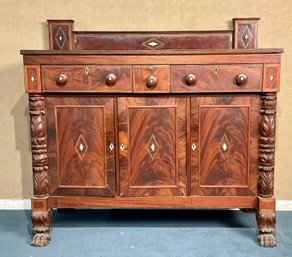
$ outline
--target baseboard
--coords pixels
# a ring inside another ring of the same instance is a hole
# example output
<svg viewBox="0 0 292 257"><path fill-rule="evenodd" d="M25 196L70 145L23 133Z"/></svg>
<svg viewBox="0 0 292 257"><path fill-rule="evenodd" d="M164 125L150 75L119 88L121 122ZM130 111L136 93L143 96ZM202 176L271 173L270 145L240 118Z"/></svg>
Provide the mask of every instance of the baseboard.
<svg viewBox="0 0 292 257"><path fill-rule="evenodd" d="M16 200L4 199L0 199L0 210L27 210L31 208L31 203L30 199ZM276 203L276 207L277 211L292 211L292 200L277 200Z"/></svg>
<svg viewBox="0 0 292 257"><path fill-rule="evenodd" d="M276 200L276 210L279 211L292 211L292 200Z"/></svg>
<svg viewBox="0 0 292 257"><path fill-rule="evenodd" d="M0 199L0 210L26 210L31 208L31 200L29 199L16 200L4 199Z"/></svg>

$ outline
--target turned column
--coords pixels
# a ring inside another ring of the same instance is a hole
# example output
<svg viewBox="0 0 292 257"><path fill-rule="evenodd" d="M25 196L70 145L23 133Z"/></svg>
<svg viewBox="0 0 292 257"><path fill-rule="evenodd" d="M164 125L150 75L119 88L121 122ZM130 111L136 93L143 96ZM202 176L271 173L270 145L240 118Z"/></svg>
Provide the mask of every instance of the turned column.
<svg viewBox="0 0 292 257"><path fill-rule="evenodd" d="M275 142L276 113L276 93L265 93L261 98L261 110L260 133L259 165L258 195L259 194L258 200L257 219L259 232L258 239L260 246L267 247L272 247L276 246L276 242L274 234L276 219L275 202L275 198L273 198L274 188L274 164Z"/></svg>
<svg viewBox="0 0 292 257"><path fill-rule="evenodd" d="M47 134L45 110L45 98L40 94L30 94L29 98L31 129L31 144L32 154L33 176L34 199L32 199L32 221L33 233L32 246L43 246L48 245L50 238L50 234L51 210L48 206L49 182L47 147Z"/></svg>

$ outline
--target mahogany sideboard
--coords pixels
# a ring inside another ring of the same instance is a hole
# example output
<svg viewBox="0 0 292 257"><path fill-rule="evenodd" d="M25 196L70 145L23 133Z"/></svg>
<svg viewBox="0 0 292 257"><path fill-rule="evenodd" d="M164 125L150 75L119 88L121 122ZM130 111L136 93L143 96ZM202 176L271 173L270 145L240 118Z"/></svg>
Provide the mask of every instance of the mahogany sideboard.
<svg viewBox="0 0 292 257"><path fill-rule="evenodd" d="M282 49L257 49L257 38L258 18L233 19L234 29L217 31L159 32L90 32L73 30L73 20L48 20L50 44L50 51L23 50L25 91L29 94L34 197L32 203L33 246L46 246L50 240L51 208L236 208L255 211L258 225L258 242L263 247L276 247L274 232L276 222L274 190L274 169L276 98L280 83L280 65Z"/></svg>

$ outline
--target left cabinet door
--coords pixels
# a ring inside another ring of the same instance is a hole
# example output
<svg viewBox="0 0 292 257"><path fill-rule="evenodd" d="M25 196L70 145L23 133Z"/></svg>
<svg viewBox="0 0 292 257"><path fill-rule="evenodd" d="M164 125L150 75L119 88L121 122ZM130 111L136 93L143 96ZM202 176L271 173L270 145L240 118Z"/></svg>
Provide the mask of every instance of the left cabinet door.
<svg viewBox="0 0 292 257"><path fill-rule="evenodd" d="M90 96L75 97L71 96L62 97L58 96L46 96L48 135L49 170L51 183L50 190L50 195L63 195L94 196L115 196L115 158L114 135L114 99L110 98L98 98Z"/></svg>

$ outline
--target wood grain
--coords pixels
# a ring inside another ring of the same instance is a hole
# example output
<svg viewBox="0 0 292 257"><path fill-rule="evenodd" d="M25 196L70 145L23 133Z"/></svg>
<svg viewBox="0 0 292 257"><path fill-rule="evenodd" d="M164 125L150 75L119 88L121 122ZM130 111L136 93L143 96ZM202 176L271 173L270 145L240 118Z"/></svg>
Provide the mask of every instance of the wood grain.
<svg viewBox="0 0 292 257"><path fill-rule="evenodd" d="M263 91L266 92L275 92L280 91L280 64L266 64L264 65L263 84Z"/></svg>
<svg viewBox="0 0 292 257"><path fill-rule="evenodd" d="M258 133L259 97L229 96L219 97L210 97L192 98L191 107L191 142L196 144L196 150L192 152L191 160L192 194L199 195L257 195L256 179L257 175L256 166L258 156L257 152L258 146ZM226 150L222 147L226 143Z"/></svg>
<svg viewBox="0 0 292 257"><path fill-rule="evenodd" d="M74 21L72 20L47 20L48 24L49 31L49 35L50 49L53 50L72 50L76 47L74 47L73 29L73 25Z"/></svg>
<svg viewBox="0 0 292 257"><path fill-rule="evenodd" d="M201 32L197 31L187 32L117 32L86 32L82 31L76 32L74 34L77 50L95 50L99 49L108 50L142 50L181 49L227 49L231 48L231 31L207 31Z"/></svg>
<svg viewBox="0 0 292 257"><path fill-rule="evenodd" d="M25 65L24 68L24 78L25 92L28 93L37 93L42 91L41 85L41 81L40 66L38 65Z"/></svg>
<svg viewBox="0 0 292 257"><path fill-rule="evenodd" d="M163 196L147 197L143 196L139 197L118 197L114 198L96 197L82 197L74 196L76 197L68 196L53 196L49 198L49 206L52 208L95 208L99 207L104 208L256 208L258 203L256 196L214 196L216 197L208 196L191 196L187 197L171 196Z"/></svg>
<svg viewBox="0 0 292 257"><path fill-rule="evenodd" d="M227 91L232 92L240 92L261 91L262 87L262 65L236 65L173 65L171 68L171 92L179 93L188 92L211 92L215 90L218 92L223 92ZM243 73L247 75L248 79L247 83L241 86L237 84L236 80L237 74ZM196 77L196 83L193 85L188 85L185 80L185 79L188 74L194 74Z"/></svg>
<svg viewBox="0 0 292 257"><path fill-rule="evenodd" d="M114 134L113 121L114 117L113 108L113 99L111 98L71 97L62 98L51 96L46 98L48 113L48 125L50 141L48 144L50 159L49 164L52 168L51 175L51 194L60 195L88 195L111 196L115 195L115 191L114 150L109 147L111 143L114 144ZM82 150L79 149L82 143Z"/></svg>
<svg viewBox="0 0 292 257"><path fill-rule="evenodd" d="M73 51L22 51L24 55L24 64L60 65L91 65L101 64L108 65L152 65L157 64L161 65L180 64L188 64L192 65L197 64L246 64L244 63L253 64L263 63L278 64L281 62L280 54L284 49L262 49L255 51L240 50L224 51L215 50L213 51L209 50L205 52L203 51L193 51L183 52L177 51L157 53L159 52L152 53L148 51L144 53L140 51L130 52L119 52L97 51L84 52L82 51L77 52Z"/></svg>
<svg viewBox="0 0 292 257"><path fill-rule="evenodd" d="M170 66L166 65L151 65L147 66L133 66L133 92L136 93L166 93L170 92ZM152 87L147 86L147 79L150 75L157 79L157 85Z"/></svg>
<svg viewBox="0 0 292 257"><path fill-rule="evenodd" d="M119 144L124 146L125 149L120 150L120 170L121 196L172 195L186 195L186 118L185 109L186 101L182 98L119 98ZM154 148L152 150L152 143Z"/></svg>
<svg viewBox="0 0 292 257"><path fill-rule="evenodd" d="M215 31L201 32L197 31L189 32L143 32L91 32L79 31L74 33L76 41L76 50L93 50L97 49L116 50L139 50L144 49L148 50L167 49L225 49L231 48L231 31Z"/></svg>
<svg viewBox="0 0 292 257"><path fill-rule="evenodd" d="M123 66L108 65L92 66L88 65L80 66L75 65L73 66L66 66L63 65L59 66L43 66L42 70L43 88L44 92L81 92L85 91L94 92L132 92L132 71L130 66L122 65ZM67 78L67 83L60 85L56 83L56 76L59 74L65 74ZM112 85L108 85L105 80L108 74L114 74L118 80Z"/></svg>
<svg viewBox="0 0 292 257"><path fill-rule="evenodd" d="M258 22L261 18L235 18L233 19L234 27L234 36L233 47L236 49L250 49L257 48L258 42Z"/></svg>

